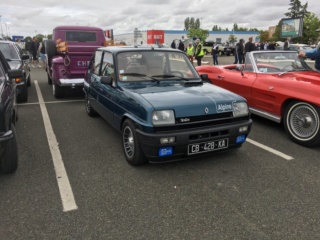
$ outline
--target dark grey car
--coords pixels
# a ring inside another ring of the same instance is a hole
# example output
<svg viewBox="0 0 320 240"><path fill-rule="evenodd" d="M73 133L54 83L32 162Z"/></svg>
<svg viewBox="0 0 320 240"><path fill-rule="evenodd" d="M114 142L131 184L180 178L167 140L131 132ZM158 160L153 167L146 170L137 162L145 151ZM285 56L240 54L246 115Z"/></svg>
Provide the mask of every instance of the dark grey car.
<svg viewBox="0 0 320 240"><path fill-rule="evenodd" d="M28 99L28 88L31 84L30 72L29 61L29 55L24 53L20 46L15 42L7 41L0 41L0 49L2 52L5 58L9 64L11 69L18 69L22 70L23 74L23 77L16 83L17 85L17 101L20 102L26 102Z"/></svg>

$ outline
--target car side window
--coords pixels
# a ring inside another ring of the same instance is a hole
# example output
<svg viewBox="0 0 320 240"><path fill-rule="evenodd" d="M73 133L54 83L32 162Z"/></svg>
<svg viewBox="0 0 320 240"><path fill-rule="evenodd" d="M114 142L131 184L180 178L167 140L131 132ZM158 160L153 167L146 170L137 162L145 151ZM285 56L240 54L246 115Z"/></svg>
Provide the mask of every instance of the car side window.
<svg viewBox="0 0 320 240"><path fill-rule="evenodd" d="M100 51L96 51L95 54L93 66L93 70L94 74L99 75L100 75L99 72L100 74L99 70L100 71L101 62L102 52Z"/></svg>
<svg viewBox="0 0 320 240"><path fill-rule="evenodd" d="M114 78L114 64L112 54L108 52L104 52L102 63L101 77L102 76L111 76L109 77Z"/></svg>

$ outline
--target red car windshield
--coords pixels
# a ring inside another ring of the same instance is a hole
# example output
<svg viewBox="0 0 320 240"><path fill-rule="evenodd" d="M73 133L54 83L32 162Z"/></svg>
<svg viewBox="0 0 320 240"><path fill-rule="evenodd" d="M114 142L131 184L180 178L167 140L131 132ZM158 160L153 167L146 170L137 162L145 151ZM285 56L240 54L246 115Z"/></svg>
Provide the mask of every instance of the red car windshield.
<svg viewBox="0 0 320 240"><path fill-rule="evenodd" d="M251 71L255 71L264 73L275 72L299 71L311 70L310 69L303 59L298 57L298 53L294 51L267 51L260 52L255 53L253 52L248 62L247 59L244 69L245 72L247 67Z"/></svg>

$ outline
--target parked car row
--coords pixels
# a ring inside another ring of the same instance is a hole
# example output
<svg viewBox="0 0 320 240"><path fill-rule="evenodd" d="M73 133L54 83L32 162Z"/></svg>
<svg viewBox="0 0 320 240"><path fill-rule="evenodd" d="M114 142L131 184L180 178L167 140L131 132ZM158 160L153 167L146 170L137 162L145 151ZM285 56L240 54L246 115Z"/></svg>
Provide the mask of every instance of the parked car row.
<svg viewBox="0 0 320 240"><path fill-rule="evenodd" d="M16 135L15 128L15 124L17 119L16 96L16 87L21 81L23 77L23 73L21 69L11 69L3 54L1 49L0 51L0 173L4 174L13 173L16 171L18 164L18 156Z"/></svg>
<svg viewBox="0 0 320 240"><path fill-rule="evenodd" d="M29 54L25 54L21 48L16 42L8 41L4 41L0 40L0 49L2 52L5 58L9 64L11 69L18 69L22 70L23 76L20 80L20 82L17 82L17 101L20 102L26 102L28 99L28 87L30 87L31 83L30 71L29 60Z"/></svg>

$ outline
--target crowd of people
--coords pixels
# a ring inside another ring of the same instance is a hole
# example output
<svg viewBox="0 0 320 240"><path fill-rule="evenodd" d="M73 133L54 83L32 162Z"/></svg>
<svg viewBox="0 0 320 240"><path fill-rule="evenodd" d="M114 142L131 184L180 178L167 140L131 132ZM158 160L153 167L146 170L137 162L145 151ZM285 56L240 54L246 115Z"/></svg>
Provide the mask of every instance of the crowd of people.
<svg viewBox="0 0 320 240"><path fill-rule="evenodd" d="M29 54L32 61L32 63L31 67L33 68L37 67L41 68L45 68L46 64L45 47L45 45L43 41L41 42L39 42L37 37L33 37L32 41L31 42L29 41L25 43L25 49ZM41 62L39 60L40 58Z"/></svg>
<svg viewBox="0 0 320 240"><path fill-rule="evenodd" d="M246 43L244 39L240 39L236 45L233 52L234 56L234 60L233 64L243 64L245 60L245 54L252 51L263 50L276 50L279 45L273 41L269 41L257 43L253 43L253 39L254 38L250 37ZM197 66L201 66L202 59L205 54L202 43L200 39L196 39L193 43L189 42L186 48L184 44L180 39L177 45L174 39L171 44L171 48L176 48L182 51L185 51L192 64L195 58L197 62ZM318 44L314 51L305 52L301 51L299 54L299 57L305 57L315 59L315 68L320 71L320 40ZM211 52L213 65L218 65L218 59L219 53L218 46L214 41ZM292 39L288 37L285 41L283 45L283 50L288 50ZM316 31L320 32L320 28Z"/></svg>

